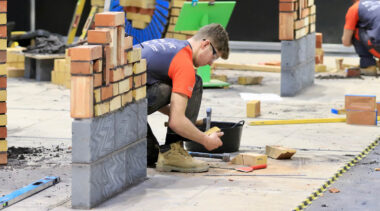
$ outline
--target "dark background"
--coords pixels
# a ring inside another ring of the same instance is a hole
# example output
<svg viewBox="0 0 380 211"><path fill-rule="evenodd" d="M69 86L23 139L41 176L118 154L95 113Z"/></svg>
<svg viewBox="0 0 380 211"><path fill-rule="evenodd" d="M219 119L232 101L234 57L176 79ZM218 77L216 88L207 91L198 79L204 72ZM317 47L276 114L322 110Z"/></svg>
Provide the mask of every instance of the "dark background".
<svg viewBox="0 0 380 211"><path fill-rule="evenodd" d="M236 41L255 41L278 42L278 0L267 0L263 1L253 0L238 0L227 29L230 35L230 39ZM36 29L43 29L66 36L68 32L75 8L77 0L36 0ZM317 7L317 31L323 33L325 43L341 43L340 39L343 29L345 17L345 13L351 4L350 0L315 0ZM15 20L16 24L14 31L30 31L30 0L8 0L8 22ZM87 0L78 31L77 36L81 35L81 29L90 10L90 0ZM228 1L226 0L216 0L219 1Z"/></svg>

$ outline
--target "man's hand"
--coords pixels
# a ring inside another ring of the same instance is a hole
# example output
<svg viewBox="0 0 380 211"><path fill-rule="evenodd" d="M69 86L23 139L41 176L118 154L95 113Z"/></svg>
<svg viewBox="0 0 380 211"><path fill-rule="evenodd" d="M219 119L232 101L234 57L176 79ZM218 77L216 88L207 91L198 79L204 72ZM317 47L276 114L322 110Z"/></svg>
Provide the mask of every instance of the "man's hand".
<svg viewBox="0 0 380 211"><path fill-rule="evenodd" d="M220 137L224 135L224 133L222 132L216 132L206 137L205 141L203 142L203 146L209 151L211 151L217 148L218 148L223 145L222 141L221 141Z"/></svg>

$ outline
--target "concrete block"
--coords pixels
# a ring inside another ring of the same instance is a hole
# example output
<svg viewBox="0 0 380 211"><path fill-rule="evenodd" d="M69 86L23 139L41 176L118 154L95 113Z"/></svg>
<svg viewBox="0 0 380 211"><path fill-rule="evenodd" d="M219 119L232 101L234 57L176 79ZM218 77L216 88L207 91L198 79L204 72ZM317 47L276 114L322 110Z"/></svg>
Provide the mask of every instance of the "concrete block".
<svg viewBox="0 0 380 211"><path fill-rule="evenodd" d="M147 99L145 98L137 102L138 114L137 118L138 120L138 139L145 138L147 135Z"/></svg>
<svg viewBox="0 0 380 211"><path fill-rule="evenodd" d="M282 41L282 48L281 52L282 56L281 61L281 96L294 96L302 90L314 84L315 50L315 33L306 36L298 40L290 41Z"/></svg>
<svg viewBox="0 0 380 211"><path fill-rule="evenodd" d="M104 156L115 151L115 132L114 128L115 120L115 113L110 113L99 117L90 119L74 120L72 124L72 144L73 148L72 153L72 162L81 163L89 163L99 159Z"/></svg>
<svg viewBox="0 0 380 211"><path fill-rule="evenodd" d="M138 115L139 109L137 103L132 103L134 104L130 104L119 111L115 114L115 146L116 148L120 148L131 143L140 138L139 134L138 129L140 121L138 121Z"/></svg>
<svg viewBox="0 0 380 211"><path fill-rule="evenodd" d="M36 80L39 81L51 81L51 71L53 70L54 66L54 59L37 59L36 62Z"/></svg>
<svg viewBox="0 0 380 211"><path fill-rule="evenodd" d="M109 198L124 190L131 185L141 182L146 178L146 139L142 139L117 151L102 159L90 164L83 164L73 163L72 168L72 208L89 209L94 207Z"/></svg>
<svg viewBox="0 0 380 211"><path fill-rule="evenodd" d="M36 76L36 60L32 58L26 57L25 58L25 64L24 77L27 78L35 78Z"/></svg>

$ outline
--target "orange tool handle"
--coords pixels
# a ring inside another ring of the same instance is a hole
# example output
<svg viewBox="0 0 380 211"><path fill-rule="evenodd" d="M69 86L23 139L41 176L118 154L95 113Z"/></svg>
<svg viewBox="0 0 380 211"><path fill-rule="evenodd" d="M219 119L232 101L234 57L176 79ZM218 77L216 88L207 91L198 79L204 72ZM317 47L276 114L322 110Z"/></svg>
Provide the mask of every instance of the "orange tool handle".
<svg viewBox="0 0 380 211"><path fill-rule="evenodd" d="M252 166L250 167L254 170L267 168L267 164L264 164L260 165Z"/></svg>

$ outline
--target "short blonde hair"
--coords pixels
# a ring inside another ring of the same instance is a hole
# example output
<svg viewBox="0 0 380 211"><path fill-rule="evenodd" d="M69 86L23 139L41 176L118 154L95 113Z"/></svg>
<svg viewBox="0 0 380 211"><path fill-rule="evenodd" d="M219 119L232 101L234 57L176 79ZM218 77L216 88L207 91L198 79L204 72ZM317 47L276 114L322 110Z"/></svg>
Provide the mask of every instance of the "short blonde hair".
<svg viewBox="0 0 380 211"><path fill-rule="evenodd" d="M193 37L195 40L199 40L206 39L210 40L212 44L216 49L217 51L221 53L221 58L226 59L228 59L229 53L229 47L228 43L229 41L229 37L227 32L223 27L222 25L214 23L210 24L202 27Z"/></svg>

